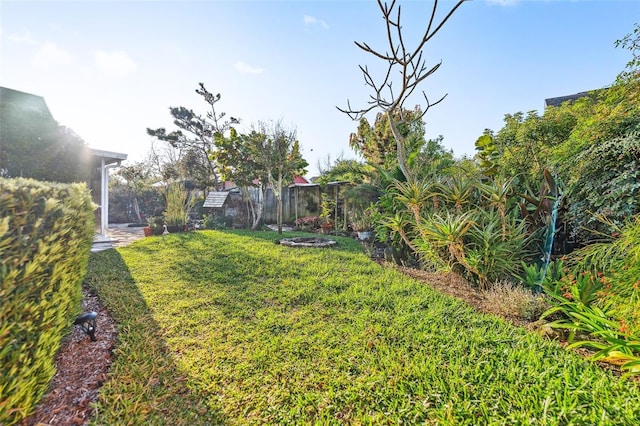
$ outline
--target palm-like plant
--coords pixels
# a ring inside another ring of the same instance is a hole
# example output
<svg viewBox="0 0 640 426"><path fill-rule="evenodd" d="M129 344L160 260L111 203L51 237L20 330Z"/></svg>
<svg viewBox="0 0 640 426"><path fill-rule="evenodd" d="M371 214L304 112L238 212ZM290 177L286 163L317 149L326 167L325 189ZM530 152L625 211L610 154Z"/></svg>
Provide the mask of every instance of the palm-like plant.
<svg viewBox="0 0 640 426"><path fill-rule="evenodd" d="M525 249L526 239L526 224L522 221L511 220L502 217L496 209L479 212L476 217L476 221L469 231L466 238L467 261L479 284L485 288L492 282L517 275L520 271L522 260L528 255Z"/></svg>
<svg viewBox="0 0 640 426"><path fill-rule="evenodd" d="M395 234L399 235L402 240L413 252L417 252L417 249L409 237L407 233L407 229L411 226L411 222L407 217L400 213L396 213L395 215L391 216L389 215L383 216L379 222L379 227L384 228L390 232L392 236Z"/></svg>
<svg viewBox="0 0 640 426"><path fill-rule="evenodd" d="M398 192L395 196L396 201L402 203L412 214L416 224L422 223L421 210L425 204L433 194L432 187L430 183L423 181L413 181L403 182L396 180L392 184L392 189Z"/></svg>
<svg viewBox="0 0 640 426"><path fill-rule="evenodd" d="M458 213L462 213L464 207L472 202L479 186L479 181L473 177L464 176L463 174L459 173L445 179L443 182L434 185L433 195L441 198L449 205L453 206Z"/></svg>
<svg viewBox="0 0 640 426"><path fill-rule="evenodd" d="M470 269L466 256L464 238L475 222L473 216L473 212L467 212L460 215L455 215L448 212L444 215L434 214L422 224L416 227L420 237L436 249L444 250L445 261L451 268L457 264L461 265L464 269Z"/></svg>
<svg viewBox="0 0 640 426"><path fill-rule="evenodd" d="M511 197L513 194L513 190L512 185L515 178L512 177L504 181L494 180L487 184L479 184L479 189L481 190L483 198L486 200L491 208L495 208L499 213L501 221L502 238L503 242L507 237L507 228L506 217Z"/></svg>

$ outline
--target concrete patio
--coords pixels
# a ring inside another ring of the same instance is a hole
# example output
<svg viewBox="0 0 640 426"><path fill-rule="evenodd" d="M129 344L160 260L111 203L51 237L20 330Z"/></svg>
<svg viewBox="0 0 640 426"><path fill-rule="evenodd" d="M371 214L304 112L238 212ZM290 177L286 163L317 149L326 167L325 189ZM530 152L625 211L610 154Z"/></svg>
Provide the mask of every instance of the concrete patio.
<svg viewBox="0 0 640 426"><path fill-rule="evenodd" d="M100 232L97 232L94 237L94 241L90 252L96 252L117 247L125 246L139 239L144 238L143 227L128 227L129 224L109 224L106 230L106 238L101 238Z"/></svg>

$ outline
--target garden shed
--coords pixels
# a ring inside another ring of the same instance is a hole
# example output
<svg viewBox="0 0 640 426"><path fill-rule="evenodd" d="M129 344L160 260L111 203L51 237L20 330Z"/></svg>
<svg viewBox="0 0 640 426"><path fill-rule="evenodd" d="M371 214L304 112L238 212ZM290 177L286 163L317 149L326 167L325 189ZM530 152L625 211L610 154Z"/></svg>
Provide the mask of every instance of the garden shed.
<svg viewBox="0 0 640 426"><path fill-rule="evenodd" d="M226 191L212 191L208 193L203 204L203 208L210 209L210 212L216 217L232 217L233 219L234 226L240 226L245 220L242 214L245 212L241 193L235 186L233 189Z"/></svg>
<svg viewBox="0 0 640 426"><path fill-rule="evenodd" d="M336 223L341 217L343 225L343 230L347 231L348 217L347 219L348 209L346 208L345 201L344 192L349 189L352 185L350 182L344 181L335 181L327 183L326 188L327 195L330 200L333 207L333 216Z"/></svg>
<svg viewBox="0 0 640 426"><path fill-rule="evenodd" d="M229 204L230 196L230 191L210 191L207 195L203 204L203 208L212 209L214 216L221 217L228 216L227 208ZM228 212L232 215L235 215L235 212Z"/></svg>
<svg viewBox="0 0 640 426"><path fill-rule="evenodd" d="M203 205L203 207L207 208L222 209L224 210L229 195L229 191L224 191L220 192L212 191L208 193Z"/></svg>
<svg viewBox="0 0 640 426"><path fill-rule="evenodd" d="M300 176L296 176L293 183L282 188L283 212L283 223L293 223L298 218L308 216L319 216L321 208L321 190L318 184L309 183L307 180ZM275 197L271 189L267 189L264 201L263 221L266 223L277 223L277 205Z"/></svg>
<svg viewBox="0 0 640 426"><path fill-rule="evenodd" d="M321 193L319 185L310 183L295 183L288 186L289 214L288 222L295 222L298 218L308 216L317 216L320 214L321 206Z"/></svg>

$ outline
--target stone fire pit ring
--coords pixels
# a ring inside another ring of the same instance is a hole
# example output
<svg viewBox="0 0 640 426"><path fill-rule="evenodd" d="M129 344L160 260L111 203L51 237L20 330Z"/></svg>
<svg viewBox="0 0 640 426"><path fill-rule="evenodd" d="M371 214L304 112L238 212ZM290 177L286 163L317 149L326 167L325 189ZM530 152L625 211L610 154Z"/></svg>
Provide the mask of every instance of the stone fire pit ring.
<svg viewBox="0 0 640 426"><path fill-rule="evenodd" d="M327 238L313 237L293 237L289 238L284 238L279 241L280 245L291 247L301 247L322 248L331 247L337 245L336 241Z"/></svg>

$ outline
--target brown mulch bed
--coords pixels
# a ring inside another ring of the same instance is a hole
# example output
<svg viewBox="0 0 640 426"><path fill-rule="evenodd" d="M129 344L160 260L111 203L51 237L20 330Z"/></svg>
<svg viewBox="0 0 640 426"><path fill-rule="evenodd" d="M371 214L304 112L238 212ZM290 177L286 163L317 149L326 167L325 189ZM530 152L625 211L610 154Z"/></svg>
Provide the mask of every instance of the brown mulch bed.
<svg viewBox="0 0 640 426"><path fill-rule="evenodd" d="M480 291L458 274L452 273L431 272L405 267L397 267L397 269L403 273L429 285L432 288L441 292L463 300L478 310L484 311L486 300Z"/></svg>
<svg viewBox="0 0 640 426"><path fill-rule="evenodd" d="M83 312L94 311L98 313L96 328L96 341L92 342L87 334L82 331L79 326L75 326L69 336L64 340L55 360L57 372L52 381L46 395L36 408L34 413L20 423L21 426L70 425L83 425L87 424L92 414L91 404L96 401L100 387L105 380L112 358L112 352L115 344L116 330L115 323L110 314L100 303L96 294L83 288L84 295L83 306Z"/></svg>
<svg viewBox="0 0 640 426"><path fill-rule="evenodd" d="M457 298L465 302L477 310L481 312L502 316L506 320L518 326L527 326L532 324L532 322L520 317L501 315L495 311L489 303L481 290L470 283L458 274L451 272L447 273L437 272L431 272L405 267L396 267L399 271L420 281L426 284L430 287L440 292Z"/></svg>

